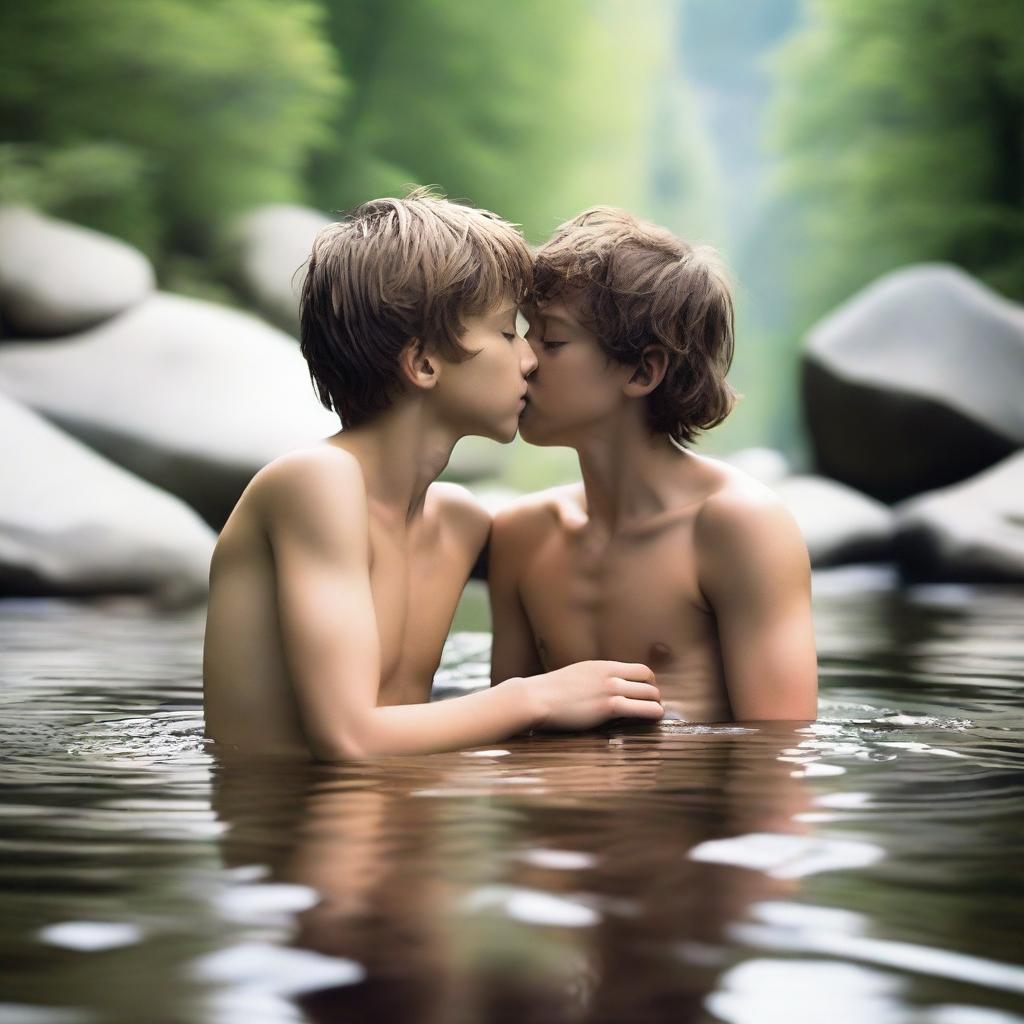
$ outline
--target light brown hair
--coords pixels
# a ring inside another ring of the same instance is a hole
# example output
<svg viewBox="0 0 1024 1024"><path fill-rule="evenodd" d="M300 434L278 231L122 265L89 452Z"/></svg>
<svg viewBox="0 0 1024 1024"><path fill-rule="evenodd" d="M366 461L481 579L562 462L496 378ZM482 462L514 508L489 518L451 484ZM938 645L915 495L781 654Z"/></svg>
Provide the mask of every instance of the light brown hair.
<svg viewBox="0 0 1024 1024"><path fill-rule="evenodd" d="M544 303L570 292L580 296L584 325L596 335L607 357L627 365L638 361L646 345L659 344L669 353L666 377L647 398L648 420L652 432L667 434L681 445L692 443L697 433L721 423L732 410L739 396L725 379L734 355L734 310L728 273L717 251L712 246L688 244L666 229L641 220L620 209L596 205L561 225L550 240L535 252L533 301Z"/></svg>
<svg viewBox="0 0 1024 1024"><path fill-rule="evenodd" d="M317 232L301 289L300 347L322 405L338 414L344 428L356 427L390 406L403 389L398 357L410 338L418 338L449 362L461 362L475 354L462 346L463 317L487 313L504 301L522 302L531 290L532 270L530 251L516 227L491 212L452 202L428 187L419 187L402 198L380 198L362 204Z"/></svg>

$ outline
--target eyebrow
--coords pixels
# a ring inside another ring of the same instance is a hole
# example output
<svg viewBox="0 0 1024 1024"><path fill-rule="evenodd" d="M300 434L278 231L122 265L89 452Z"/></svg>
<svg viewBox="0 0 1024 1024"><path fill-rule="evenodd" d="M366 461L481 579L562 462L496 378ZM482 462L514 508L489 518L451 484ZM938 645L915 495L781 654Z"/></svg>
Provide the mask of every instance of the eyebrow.
<svg viewBox="0 0 1024 1024"><path fill-rule="evenodd" d="M519 307L517 304L513 304L493 314L496 319L501 319L503 320L509 316L514 314L518 311Z"/></svg>

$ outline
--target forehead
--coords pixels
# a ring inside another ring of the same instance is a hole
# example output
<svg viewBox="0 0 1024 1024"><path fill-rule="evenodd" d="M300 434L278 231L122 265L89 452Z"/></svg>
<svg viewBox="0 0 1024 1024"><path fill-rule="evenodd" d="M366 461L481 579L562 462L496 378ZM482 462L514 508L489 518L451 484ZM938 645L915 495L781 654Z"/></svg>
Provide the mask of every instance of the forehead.
<svg viewBox="0 0 1024 1024"><path fill-rule="evenodd" d="M513 298L505 297L500 300L478 315L486 319L503 319L515 315L518 309L518 304Z"/></svg>
<svg viewBox="0 0 1024 1024"><path fill-rule="evenodd" d="M571 327L578 327L582 326L580 298L569 294L563 294L549 301L540 303L537 308L546 321L562 324Z"/></svg>

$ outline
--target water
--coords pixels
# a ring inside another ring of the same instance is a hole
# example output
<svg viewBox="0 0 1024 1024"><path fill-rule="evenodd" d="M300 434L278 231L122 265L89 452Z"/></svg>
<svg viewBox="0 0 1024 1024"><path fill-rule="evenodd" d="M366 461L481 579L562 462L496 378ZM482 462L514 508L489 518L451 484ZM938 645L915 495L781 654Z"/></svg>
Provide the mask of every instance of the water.
<svg viewBox="0 0 1024 1024"><path fill-rule="evenodd" d="M202 611L161 616L135 602L0 601L0 739L5 767L0 778L0 1022L43 1022L524 1021L989 1024L1024 1021L1024 888L1022 884L1024 589L1003 587L920 587L900 592L885 573L858 570L815 574L815 610L823 683L820 721L807 729L666 726L514 740L493 749L336 767L216 762L202 742L200 675ZM444 696L484 682L487 635L460 631L449 641L439 688ZM460 625L481 621L469 606Z"/></svg>

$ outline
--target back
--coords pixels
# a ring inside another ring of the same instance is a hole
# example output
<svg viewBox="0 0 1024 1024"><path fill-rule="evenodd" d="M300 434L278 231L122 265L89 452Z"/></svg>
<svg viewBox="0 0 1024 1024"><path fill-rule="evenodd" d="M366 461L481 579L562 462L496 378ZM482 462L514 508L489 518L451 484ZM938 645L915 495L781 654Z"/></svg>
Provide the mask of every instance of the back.
<svg viewBox="0 0 1024 1024"><path fill-rule="evenodd" d="M243 494L222 531L212 559L203 666L206 734L218 743L238 749L259 753L309 756L298 707L285 667L277 611L273 557L258 507L261 480L258 474Z"/></svg>

